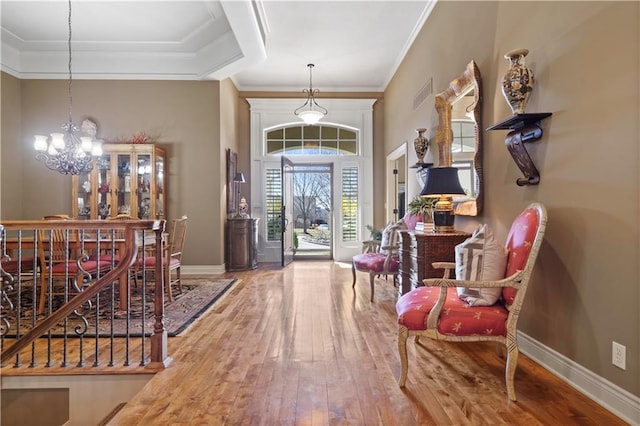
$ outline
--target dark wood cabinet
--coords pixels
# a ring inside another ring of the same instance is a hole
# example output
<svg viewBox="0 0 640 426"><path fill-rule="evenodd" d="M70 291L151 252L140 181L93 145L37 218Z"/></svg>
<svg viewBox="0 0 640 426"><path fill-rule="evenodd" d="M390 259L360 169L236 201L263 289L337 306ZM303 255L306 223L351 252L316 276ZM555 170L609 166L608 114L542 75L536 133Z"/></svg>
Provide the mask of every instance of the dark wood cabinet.
<svg viewBox="0 0 640 426"><path fill-rule="evenodd" d="M423 284L422 280L426 278L433 278L442 277L443 271L434 269L431 263L440 261L451 262L455 261L455 246L468 238L470 234L462 232L448 233L426 233L411 231L402 231L401 235L400 248L400 272L399 277L400 283L399 287L401 295Z"/></svg>
<svg viewBox="0 0 640 426"><path fill-rule="evenodd" d="M257 224L259 219L255 218L231 218L227 220L226 239L226 271L236 271L253 269L257 268L258 234Z"/></svg>

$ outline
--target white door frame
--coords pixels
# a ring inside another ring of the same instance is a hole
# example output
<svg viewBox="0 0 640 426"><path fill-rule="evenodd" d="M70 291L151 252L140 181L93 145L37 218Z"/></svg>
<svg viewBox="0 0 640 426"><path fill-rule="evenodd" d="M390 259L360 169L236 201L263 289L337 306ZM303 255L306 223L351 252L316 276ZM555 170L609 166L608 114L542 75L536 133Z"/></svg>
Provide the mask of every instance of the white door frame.
<svg viewBox="0 0 640 426"><path fill-rule="evenodd" d="M394 212L393 212L397 198L397 189L393 171L397 166L397 161L404 161L404 168L405 196L405 209L408 202L407 198L408 196L408 170L407 147L407 142L405 141L390 153L387 155L385 177L386 175L386 197L385 201L386 211L386 223L394 220Z"/></svg>
<svg viewBox="0 0 640 426"><path fill-rule="evenodd" d="M330 111L319 124L342 126L353 128L359 135L357 156L320 156L299 158L290 157L295 163L302 162L333 163L334 182L333 192L334 196L333 223L333 254L335 261L350 261L354 255L361 252L361 238L367 236L366 225L373 224L373 188L370 184L373 180L373 104L376 99L322 99L321 105ZM276 159L265 156L264 137L267 130L272 128L302 123L292 112L302 104L301 99L280 99L248 98L251 112L251 184L251 216L259 218L259 239L258 262L278 262L280 253L266 240L265 199L266 189L263 177L267 167ZM337 197L340 197L342 184L342 168L356 165L359 170L359 232L361 237L359 241L342 241L342 223Z"/></svg>

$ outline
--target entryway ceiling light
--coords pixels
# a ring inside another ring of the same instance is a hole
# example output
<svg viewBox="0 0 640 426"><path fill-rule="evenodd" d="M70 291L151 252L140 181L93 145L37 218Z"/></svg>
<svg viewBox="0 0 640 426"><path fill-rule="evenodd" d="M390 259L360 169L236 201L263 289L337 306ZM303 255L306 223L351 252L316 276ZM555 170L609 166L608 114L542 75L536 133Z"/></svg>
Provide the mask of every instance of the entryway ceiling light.
<svg viewBox="0 0 640 426"><path fill-rule="evenodd" d="M318 89L313 89L312 84L312 69L315 64L308 64L309 70L309 89L303 89L303 92L307 94L307 100L303 105L294 111L294 114L300 117L306 124L311 125L315 124L328 113L327 109L319 105L313 96L318 93Z"/></svg>

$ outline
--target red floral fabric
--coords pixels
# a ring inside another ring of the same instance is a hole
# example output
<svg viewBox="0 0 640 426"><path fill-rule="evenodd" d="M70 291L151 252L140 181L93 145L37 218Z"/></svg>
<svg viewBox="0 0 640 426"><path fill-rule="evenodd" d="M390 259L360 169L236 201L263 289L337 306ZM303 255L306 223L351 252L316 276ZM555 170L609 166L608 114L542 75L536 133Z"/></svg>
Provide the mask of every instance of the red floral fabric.
<svg viewBox="0 0 640 426"><path fill-rule="evenodd" d="M442 334L454 336L471 336L475 335L506 336L506 323L508 312L500 302L490 306L471 306L467 303L459 299L455 288L448 288L447 298L438 322L438 331ZM440 287L419 287L400 297L396 305L396 309L398 316L398 323L412 330L425 330L427 317L437 301L440 291Z"/></svg>
<svg viewBox="0 0 640 426"><path fill-rule="evenodd" d="M523 211L514 221L510 229L505 246L509 253L506 274L506 278L520 270L524 269L527 260L540 223L540 219L535 209L530 208ZM508 305L512 304L517 293L516 289L509 287L505 287L502 292L502 296Z"/></svg>
<svg viewBox="0 0 640 426"><path fill-rule="evenodd" d="M359 254L353 257L352 261L356 269L362 271L373 271L379 273L384 273L384 263L387 257L385 254L377 253L362 253L364 254ZM399 259L396 257L392 257L389 263L387 272L391 273L395 273L399 271Z"/></svg>

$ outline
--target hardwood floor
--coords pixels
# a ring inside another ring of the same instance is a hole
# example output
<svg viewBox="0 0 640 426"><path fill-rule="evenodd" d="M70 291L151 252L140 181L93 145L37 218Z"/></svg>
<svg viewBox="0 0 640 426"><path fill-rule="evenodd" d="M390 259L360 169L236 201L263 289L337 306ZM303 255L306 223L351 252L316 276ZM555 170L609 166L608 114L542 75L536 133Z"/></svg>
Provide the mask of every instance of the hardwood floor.
<svg viewBox="0 0 640 426"><path fill-rule="evenodd" d="M522 355L519 362L515 383L518 402L508 402L504 381L504 359L497 357L494 344L459 344L422 340L419 345L409 341L409 376L404 391L396 384L400 373L395 309L396 293L390 280L378 279L374 304L370 302L368 275L359 273L357 287L352 291L350 265L323 261L296 262L283 269L263 267L256 271L228 274L242 280L185 334L169 339L169 352L174 359L169 368L157 374L108 424L115 425L185 424L194 425L319 425L338 424L361 425L460 425L473 424L546 425L613 425L625 423Z"/></svg>

